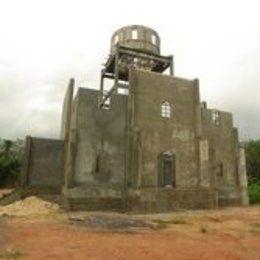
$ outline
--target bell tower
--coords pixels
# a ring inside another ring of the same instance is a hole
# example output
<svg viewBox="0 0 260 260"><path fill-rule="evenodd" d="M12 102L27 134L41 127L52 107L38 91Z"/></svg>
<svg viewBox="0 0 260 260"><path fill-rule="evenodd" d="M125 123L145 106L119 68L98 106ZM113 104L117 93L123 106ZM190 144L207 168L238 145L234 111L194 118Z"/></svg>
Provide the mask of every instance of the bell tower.
<svg viewBox="0 0 260 260"><path fill-rule="evenodd" d="M100 91L100 98L99 107L102 107L106 105L106 101L110 98L112 94L118 93L118 89L128 89L129 71L130 67L141 69L159 73L163 73L169 68L169 75L173 76L173 56L164 56L160 55L160 38L157 32L147 27L139 25L132 25L130 26L123 27L113 33L111 40L111 45L110 54L101 72ZM112 80L112 86L108 89L106 86L106 80Z"/></svg>

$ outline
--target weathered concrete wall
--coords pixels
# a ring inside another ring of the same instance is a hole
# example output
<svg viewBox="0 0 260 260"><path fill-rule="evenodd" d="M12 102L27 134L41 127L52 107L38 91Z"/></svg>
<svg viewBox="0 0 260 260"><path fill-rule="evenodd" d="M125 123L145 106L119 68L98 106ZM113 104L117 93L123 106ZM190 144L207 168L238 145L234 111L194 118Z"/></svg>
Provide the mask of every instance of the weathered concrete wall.
<svg viewBox="0 0 260 260"><path fill-rule="evenodd" d="M126 105L127 97L122 95L113 96L111 100L111 105L110 109L100 109L98 106L98 98L99 92L95 90L85 89L79 89L78 96L78 117L77 122L78 142L75 169L75 182L78 184L92 184L99 183L118 184L122 185L124 183L125 163L125 142L126 120Z"/></svg>
<svg viewBox="0 0 260 260"><path fill-rule="evenodd" d="M129 102L131 106L130 126L132 131L133 154L135 157L132 162L131 176L135 177L132 181L134 186L141 187L158 187L158 155L163 152L169 151L176 156L176 187L181 188L196 187L198 183L199 168L198 143L196 139L196 107L199 103L199 91L195 81L190 81L154 73L133 70L131 74ZM161 104L166 101L171 105L171 118L165 118L161 117Z"/></svg>
<svg viewBox="0 0 260 260"><path fill-rule="evenodd" d="M112 198L116 199L124 197L125 187L126 147L126 117L127 97L123 95L116 95L111 98L111 104L110 109L100 109L98 106L99 91L90 89L79 88L78 92L75 99L74 108L72 118L69 142L73 142L74 151L69 153L69 160L71 160L72 178L70 187L64 188L65 197L72 201L81 200L86 201L86 206L89 198L98 199Z"/></svg>
<svg viewBox="0 0 260 260"><path fill-rule="evenodd" d="M199 89L197 80L192 81L143 71L132 70L130 77L129 110L129 126L130 130L129 139L129 170L128 175L129 189L130 203L133 207L144 208L150 211L163 211L172 210L178 208L210 208L215 206L215 193L208 188L201 188L200 181L199 137L201 133L199 117ZM158 178L158 157L163 151L175 155L175 171L176 187L159 187ZM166 101L171 105L171 114L170 118L165 118L161 116L161 104Z"/></svg>
<svg viewBox="0 0 260 260"><path fill-rule="evenodd" d="M204 160L202 170L202 178L204 182L210 182L211 187L218 192L218 199L219 205L235 205L240 203L240 198L238 186L239 185L238 180L239 176L238 169L239 150L238 145L238 136L237 129L233 127L232 115L233 114L213 109L209 109L201 108L202 122L202 132L203 138L208 144L208 156L207 160ZM208 180L207 172L210 172L210 180ZM217 113L217 115L214 120L214 113Z"/></svg>
<svg viewBox="0 0 260 260"><path fill-rule="evenodd" d="M52 189L61 190L62 171L63 149L63 141L59 140L47 139L31 137L27 137L26 142L26 166L22 178L22 183L24 187L30 187L41 188Z"/></svg>
<svg viewBox="0 0 260 260"><path fill-rule="evenodd" d="M215 192L209 189L197 188L180 189L162 188L142 188L140 191L140 195L135 197L132 196L129 201L129 209L135 212L141 212L145 213L152 212L165 212L177 210L190 209L197 209L214 208L216 207L215 200Z"/></svg>
<svg viewBox="0 0 260 260"><path fill-rule="evenodd" d="M72 110L69 125L69 132L65 147L65 180L63 190L64 199L66 207L72 209L110 210L119 209L127 209L139 211L165 211L183 208L210 208L241 203L241 188L238 169L239 155L237 130L233 127L232 114L218 111L217 122L211 118L214 111L200 105L198 80L189 80L133 69L130 74L129 96L113 95L111 99L111 105L109 109L100 109L98 105L99 91L80 88L72 104ZM160 185L160 159L161 153L171 155L174 160L174 182L172 187ZM169 118L161 116L161 105L166 101L171 105L171 115Z"/></svg>

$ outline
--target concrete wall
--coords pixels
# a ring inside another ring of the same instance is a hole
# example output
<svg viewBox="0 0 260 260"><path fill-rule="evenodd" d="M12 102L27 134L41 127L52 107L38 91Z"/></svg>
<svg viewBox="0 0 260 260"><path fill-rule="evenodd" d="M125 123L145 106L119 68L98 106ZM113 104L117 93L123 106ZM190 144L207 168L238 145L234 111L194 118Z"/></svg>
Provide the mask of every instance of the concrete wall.
<svg viewBox="0 0 260 260"><path fill-rule="evenodd" d="M233 127L233 122L232 115L233 114L213 109L208 109L202 108L201 112L202 118L202 134L204 142L207 142L208 150L208 159L203 161L204 168L202 168L202 173L204 181L209 176L206 176L206 172L210 172L210 180L209 180L211 187L218 192L218 202L220 206L231 205L240 203L239 184L239 176L238 167L239 157L238 136L237 129ZM216 123L213 114L217 112L218 114L218 118Z"/></svg>
<svg viewBox="0 0 260 260"><path fill-rule="evenodd" d="M152 212L167 212L176 210L191 209L195 209L216 208L215 197L215 192L209 189L195 188L180 189L162 188L141 188L139 196L135 197L131 197L130 202L130 210L137 212L141 212L145 213Z"/></svg>
<svg viewBox="0 0 260 260"><path fill-rule="evenodd" d="M172 210L178 208L210 208L215 206L214 193L210 189L201 187L200 180L199 136L201 134L198 120L200 111L197 109L200 103L198 83L197 79L193 81L144 71L132 70L130 77L129 112L129 126L130 130L129 141L129 170L128 174L129 190L129 195L133 200L129 203L140 208L148 207L150 211L163 211ZM168 188L159 187L158 178L158 157L163 151L174 155L176 159L175 163L176 167L175 169L176 187ZM161 117L161 104L166 101L171 104L171 118L165 118Z"/></svg>
<svg viewBox="0 0 260 260"><path fill-rule="evenodd" d="M180 188L185 187L197 187L199 171L198 143L196 139L196 107L199 103L199 91L194 81L190 81L149 72L139 71L132 71L131 75L130 86L129 104L131 104L130 126L133 133L132 140L134 158L132 164L131 176L135 177L132 181L134 186L141 187L157 187L158 181L157 171L158 155L163 152L169 151L176 156L176 187ZM171 118L165 118L161 117L161 106L164 101L170 102L171 108Z"/></svg>
<svg viewBox="0 0 260 260"><path fill-rule="evenodd" d="M200 105L198 80L188 80L135 69L130 71L130 80L129 95L112 95L110 109L98 108L99 91L95 90L79 88L78 93L72 103L68 134L65 143L65 166L64 171L65 179L63 191L66 207L72 209L110 210L119 209L130 209L136 211L165 211L183 208L212 208L218 205L226 205L239 204L241 200L241 189L244 196L245 190L239 179L238 163L242 164L239 155L237 130L233 127L232 114L218 111L218 122L213 122L212 115L214 111ZM159 158L162 153L173 155L175 159L175 185L171 187L161 187L159 177ZM166 100L171 107L171 118L161 117L161 106Z"/></svg>
<svg viewBox="0 0 260 260"><path fill-rule="evenodd" d="M26 166L22 178L22 183L24 187L47 188L45 189L52 188L61 191L62 171L63 141L59 140L47 139L31 137L27 137L26 142Z"/></svg>
<svg viewBox="0 0 260 260"><path fill-rule="evenodd" d="M99 92L95 90L85 89L80 88L78 94L78 114L77 125L78 141L75 168L75 184L90 184L101 183L118 184L122 185L124 183L125 165L125 145L126 111L126 103L127 97L122 95L112 96L111 105L110 109L100 109L98 106L98 98ZM102 169L95 169L98 167Z"/></svg>
<svg viewBox="0 0 260 260"><path fill-rule="evenodd" d="M126 120L127 96L121 95L116 95L111 98L111 105L109 109L102 109L98 107L99 91L90 89L79 88L78 92L74 101L73 110L71 120L70 136L68 141L74 148L67 152L67 161L70 161L71 177L70 185L65 185L64 194L70 201L75 201L71 204L79 204L84 208L83 204L88 205L88 198L97 199L122 199L125 191L126 143ZM84 202L80 203L81 199Z"/></svg>

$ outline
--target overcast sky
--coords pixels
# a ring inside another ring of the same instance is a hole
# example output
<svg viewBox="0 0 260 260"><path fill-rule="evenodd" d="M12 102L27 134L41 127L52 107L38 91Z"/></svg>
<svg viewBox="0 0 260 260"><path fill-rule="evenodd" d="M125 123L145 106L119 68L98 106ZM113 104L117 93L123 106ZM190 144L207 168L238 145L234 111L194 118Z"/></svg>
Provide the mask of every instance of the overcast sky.
<svg viewBox="0 0 260 260"><path fill-rule="evenodd" d="M200 78L201 99L207 101L209 107L233 112L235 126L239 127L240 139L260 138L260 122L259 118L260 104L260 2L256 0L224 0L190 0L176 1L172 0L148 1L133 0L129 1L71 0L0 0L0 137L7 138L23 138L28 135L57 138L59 134L62 102L69 78L75 77L77 86L85 87L98 88L101 65L109 53L110 37L115 30L123 26L133 24L141 24L151 27L157 31L161 38L161 54L166 55L173 54L175 59L175 75L189 79Z"/></svg>

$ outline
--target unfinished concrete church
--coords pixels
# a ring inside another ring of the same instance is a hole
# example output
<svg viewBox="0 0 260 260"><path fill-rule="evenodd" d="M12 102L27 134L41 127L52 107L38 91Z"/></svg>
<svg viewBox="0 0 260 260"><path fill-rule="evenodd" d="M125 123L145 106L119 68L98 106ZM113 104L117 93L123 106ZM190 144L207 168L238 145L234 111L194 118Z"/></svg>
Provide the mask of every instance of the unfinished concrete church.
<svg viewBox="0 0 260 260"><path fill-rule="evenodd" d="M231 113L207 108L206 102L200 102L199 81L180 78L174 75L173 56L163 56L160 52L160 38L154 30L143 26L135 25L121 28L112 35L110 54L101 71L100 89L79 88L74 96L74 79L70 80L63 104L61 139L57 140L27 137L26 148L26 161L20 184L24 187L46 195L60 195L62 206L67 209L102 210L114 210L138 212L158 212L182 209L214 208L232 205L248 205L247 187L244 150L239 146L238 131L234 127Z"/></svg>

